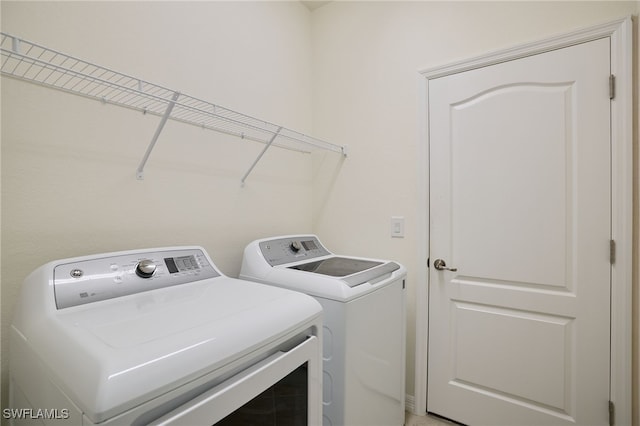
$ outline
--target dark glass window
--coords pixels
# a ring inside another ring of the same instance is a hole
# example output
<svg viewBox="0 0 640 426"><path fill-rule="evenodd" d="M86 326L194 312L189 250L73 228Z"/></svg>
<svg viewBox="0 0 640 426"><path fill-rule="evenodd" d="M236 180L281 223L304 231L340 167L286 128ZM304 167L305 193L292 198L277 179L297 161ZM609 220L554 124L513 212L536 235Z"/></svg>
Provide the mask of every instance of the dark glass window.
<svg viewBox="0 0 640 426"><path fill-rule="evenodd" d="M219 422L214 426L298 426L307 425L308 379L307 362L271 387Z"/></svg>

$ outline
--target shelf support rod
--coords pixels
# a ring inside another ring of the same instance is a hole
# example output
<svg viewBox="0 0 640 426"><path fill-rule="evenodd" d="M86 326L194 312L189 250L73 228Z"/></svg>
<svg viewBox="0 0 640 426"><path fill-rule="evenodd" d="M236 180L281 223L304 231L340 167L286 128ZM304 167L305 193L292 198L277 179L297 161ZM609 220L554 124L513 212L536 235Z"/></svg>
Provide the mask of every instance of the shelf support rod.
<svg viewBox="0 0 640 426"><path fill-rule="evenodd" d="M247 172L244 175L241 180L241 185L244 186L245 182L246 179L251 172L274 141L279 134L282 129L282 126L279 126L269 141L258 156L254 161Z"/></svg>
<svg viewBox="0 0 640 426"><path fill-rule="evenodd" d="M12 51L15 53L19 54L20 52L20 39L16 37L12 36L11 35L12 47Z"/></svg>
<svg viewBox="0 0 640 426"><path fill-rule="evenodd" d="M144 180L144 168L147 161L151 153L154 148L158 138L171 114L176 102L180 95L180 92L175 91L173 95L171 100L168 105L164 113L153 137L136 172L136 176L138 180Z"/></svg>

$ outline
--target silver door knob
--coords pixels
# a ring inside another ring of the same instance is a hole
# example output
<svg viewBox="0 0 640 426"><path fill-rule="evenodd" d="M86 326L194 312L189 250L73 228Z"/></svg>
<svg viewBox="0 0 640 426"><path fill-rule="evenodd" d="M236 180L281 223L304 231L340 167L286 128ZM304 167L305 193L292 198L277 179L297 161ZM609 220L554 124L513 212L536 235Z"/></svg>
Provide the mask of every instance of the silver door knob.
<svg viewBox="0 0 640 426"><path fill-rule="evenodd" d="M445 261L441 259L436 259L433 264L436 269L441 271L443 270L447 270L452 272L456 272L457 270L457 268L455 268L447 267Z"/></svg>

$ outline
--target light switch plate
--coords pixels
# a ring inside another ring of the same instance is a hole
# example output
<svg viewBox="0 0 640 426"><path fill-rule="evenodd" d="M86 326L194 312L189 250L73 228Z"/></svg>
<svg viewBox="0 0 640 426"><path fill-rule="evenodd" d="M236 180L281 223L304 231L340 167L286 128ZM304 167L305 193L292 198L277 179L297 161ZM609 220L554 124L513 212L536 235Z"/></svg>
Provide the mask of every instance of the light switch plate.
<svg viewBox="0 0 640 426"><path fill-rule="evenodd" d="M404 217L400 216L394 216L392 217L391 218L391 237L394 238L404 238L404 228L405 222Z"/></svg>

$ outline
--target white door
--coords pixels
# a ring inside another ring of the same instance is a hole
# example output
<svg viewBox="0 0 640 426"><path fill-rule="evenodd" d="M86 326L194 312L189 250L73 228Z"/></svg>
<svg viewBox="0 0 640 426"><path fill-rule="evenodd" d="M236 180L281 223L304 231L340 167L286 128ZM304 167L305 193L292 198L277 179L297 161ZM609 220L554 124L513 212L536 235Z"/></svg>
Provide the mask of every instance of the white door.
<svg viewBox="0 0 640 426"><path fill-rule="evenodd" d="M428 411L471 425L608 425L610 330L610 239L611 234L609 38L429 80L430 180L430 257ZM438 258L457 271L438 270L433 266Z"/></svg>

